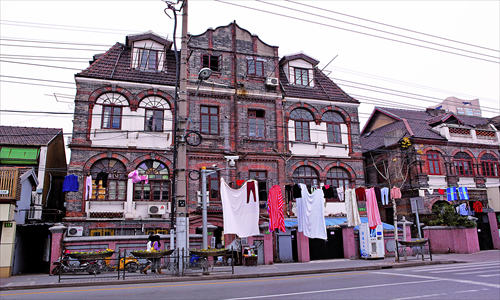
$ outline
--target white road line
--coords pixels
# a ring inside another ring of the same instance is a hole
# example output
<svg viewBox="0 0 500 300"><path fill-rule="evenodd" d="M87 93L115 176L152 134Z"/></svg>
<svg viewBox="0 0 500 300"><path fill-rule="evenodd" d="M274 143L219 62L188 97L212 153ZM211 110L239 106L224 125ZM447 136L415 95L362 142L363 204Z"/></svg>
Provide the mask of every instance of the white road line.
<svg viewBox="0 0 500 300"><path fill-rule="evenodd" d="M429 272L432 273L442 273L453 272L460 271L460 269L447 269L445 270ZM492 269L497 269L500 267L496 266L484 266L486 267L481 267L481 270ZM468 267L464 269L471 270L473 268L480 268L478 267ZM463 269L465 268L460 268Z"/></svg>
<svg viewBox="0 0 500 300"><path fill-rule="evenodd" d="M478 275L476 276L483 277L487 277L500 276L500 274L490 274L488 275Z"/></svg>
<svg viewBox="0 0 500 300"><path fill-rule="evenodd" d="M497 265L498 267L498 262L492 262L488 263L461 263L458 265L453 265L445 268L448 269L459 268L463 268L468 266L475 267L486 266ZM439 267L433 266L435 267L426 268L424 267L416 269L417 268L410 270L413 272L420 272L436 270L441 270L444 268L442 267L443 266Z"/></svg>
<svg viewBox="0 0 500 300"><path fill-rule="evenodd" d="M480 290L467 290L465 291L460 291L448 293L441 293L435 294L421 295L409 297L401 298L396 298L392 300L402 300L415 299L419 299L427 297L432 297L450 295L460 293L477 292Z"/></svg>
<svg viewBox="0 0 500 300"><path fill-rule="evenodd" d="M479 282L477 282L469 280L457 279L442 277L437 277L418 275L407 274L393 273L375 271L371 273L393 276L400 276L416 278L429 279L434 279L444 281L450 281L460 283L479 285L485 286L493 288L500 288L500 284L494 284Z"/></svg>
<svg viewBox="0 0 500 300"><path fill-rule="evenodd" d="M470 272L456 273L453 274L457 275L463 275L476 274L488 272L491 272L491 270L482 270L478 271ZM498 275L497 273L496 275Z"/></svg>
<svg viewBox="0 0 500 300"><path fill-rule="evenodd" d="M383 284L364 286L360 286L345 288L343 288L324 290L311 291L305 292L289 293L283 294L265 295L245 297L233 298L229 298L224 300L233 300L252 299L269 298L282 297L311 294L331 292L350 290L360 289L373 288L391 286L409 284L413 284L431 282L439 281L442 279L434 279L432 280L414 281L397 283Z"/></svg>

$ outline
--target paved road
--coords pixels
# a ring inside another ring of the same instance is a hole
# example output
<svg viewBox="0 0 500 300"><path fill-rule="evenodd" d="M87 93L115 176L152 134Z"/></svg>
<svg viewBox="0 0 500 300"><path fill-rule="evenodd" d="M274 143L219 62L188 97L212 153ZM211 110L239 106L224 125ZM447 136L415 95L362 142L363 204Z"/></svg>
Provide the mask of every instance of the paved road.
<svg viewBox="0 0 500 300"><path fill-rule="evenodd" d="M243 279L234 280L206 281L129 285L28 290L2 291L0 299L80 299L85 300L104 299L108 300L145 299L298 299L460 299L499 299L500 291L500 263L496 261L447 265L434 265L422 267L357 272L335 273L281 277Z"/></svg>

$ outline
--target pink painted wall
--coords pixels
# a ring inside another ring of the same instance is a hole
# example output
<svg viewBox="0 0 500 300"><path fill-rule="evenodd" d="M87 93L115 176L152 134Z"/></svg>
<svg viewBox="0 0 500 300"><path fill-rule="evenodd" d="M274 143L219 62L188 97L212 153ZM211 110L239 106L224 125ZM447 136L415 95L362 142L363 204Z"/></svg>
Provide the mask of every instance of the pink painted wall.
<svg viewBox="0 0 500 300"><path fill-rule="evenodd" d="M356 243L354 235L354 227L343 227L342 229L343 245L344 254L344 258L353 259L357 258L356 249Z"/></svg>
<svg viewBox="0 0 500 300"><path fill-rule="evenodd" d="M50 255L50 259L51 269L52 267L52 262L58 261L58 260L61 255L61 249L62 251L61 242L63 234L62 232L53 232L52 235L51 251Z"/></svg>
<svg viewBox="0 0 500 300"><path fill-rule="evenodd" d="M271 233L267 234L264 234L264 264L268 265L269 264L273 264L274 259L273 254L273 234Z"/></svg>
<svg viewBox="0 0 500 300"><path fill-rule="evenodd" d="M309 238L305 236L302 232L297 231L297 246L298 258L298 262L308 262L310 261L309 242Z"/></svg>
<svg viewBox="0 0 500 300"><path fill-rule="evenodd" d="M424 237L430 240L432 253L474 253L480 251L476 228L466 228L444 227L433 227L429 226L424 228Z"/></svg>
<svg viewBox="0 0 500 300"><path fill-rule="evenodd" d="M491 236L492 234L493 248L496 249L500 249L500 240L497 221L496 214L495 212L488 212L488 217L490 226Z"/></svg>

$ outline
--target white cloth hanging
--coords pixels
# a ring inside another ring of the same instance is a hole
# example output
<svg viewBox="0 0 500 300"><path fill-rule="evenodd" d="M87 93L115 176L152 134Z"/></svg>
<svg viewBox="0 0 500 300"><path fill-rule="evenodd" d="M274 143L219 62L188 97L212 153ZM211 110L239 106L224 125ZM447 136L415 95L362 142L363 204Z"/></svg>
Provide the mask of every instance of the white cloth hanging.
<svg viewBox="0 0 500 300"><path fill-rule="evenodd" d="M85 185L84 196L84 200L89 200L92 195L92 176L90 175L85 178Z"/></svg>
<svg viewBox="0 0 500 300"><path fill-rule="evenodd" d="M349 227L353 227L357 226L361 224L358 208L356 200L356 196L355 189L346 189L345 194L345 205L347 217L348 225Z"/></svg>
<svg viewBox="0 0 500 300"><path fill-rule="evenodd" d="M322 189L317 189L311 194L309 193L305 184L301 183L299 185L301 189L301 198L296 198L297 208L298 231L303 233L306 237L311 238L327 239L326 226L324 216L324 194Z"/></svg>
<svg viewBox="0 0 500 300"><path fill-rule="evenodd" d="M224 230L224 234L236 234L240 237L246 237L260 234L259 225L259 210L258 185L255 180L245 182L240 189L233 189L227 185L223 178L221 178L221 185L220 189L223 212Z"/></svg>

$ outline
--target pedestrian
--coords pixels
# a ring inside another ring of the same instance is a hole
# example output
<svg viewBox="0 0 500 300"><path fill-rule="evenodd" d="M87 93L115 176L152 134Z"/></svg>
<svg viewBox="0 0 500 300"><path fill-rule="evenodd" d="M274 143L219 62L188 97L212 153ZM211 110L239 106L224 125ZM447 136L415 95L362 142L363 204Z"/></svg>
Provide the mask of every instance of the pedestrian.
<svg viewBox="0 0 500 300"><path fill-rule="evenodd" d="M142 271L141 269L141 273L146 274L147 274L147 270L151 268L152 273L158 272L158 274L164 274L161 270L161 258L149 258L146 266ZM159 235L153 235L151 234L148 238L147 248L147 252L150 252L159 251L161 246L160 239Z"/></svg>

